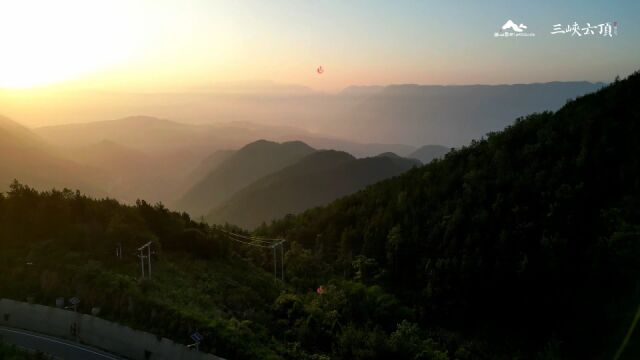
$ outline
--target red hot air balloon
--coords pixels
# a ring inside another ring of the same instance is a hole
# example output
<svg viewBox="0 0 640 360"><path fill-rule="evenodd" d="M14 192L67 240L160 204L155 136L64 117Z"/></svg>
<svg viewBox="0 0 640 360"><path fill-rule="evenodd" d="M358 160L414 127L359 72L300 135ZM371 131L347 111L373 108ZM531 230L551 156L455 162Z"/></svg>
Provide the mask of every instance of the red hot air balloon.
<svg viewBox="0 0 640 360"><path fill-rule="evenodd" d="M324 72L324 70L322 66L319 66L316 71L317 71L318 74L323 74Z"/></svg>

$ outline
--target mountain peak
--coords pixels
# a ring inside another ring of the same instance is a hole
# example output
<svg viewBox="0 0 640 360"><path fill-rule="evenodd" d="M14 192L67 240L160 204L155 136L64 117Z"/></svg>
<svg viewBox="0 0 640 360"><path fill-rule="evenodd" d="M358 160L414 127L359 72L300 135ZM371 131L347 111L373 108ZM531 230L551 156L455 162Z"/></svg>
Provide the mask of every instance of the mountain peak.
<svg viewBox="0 0 640 360"><path fill-rule="evenodd" d="M125 122L129 124L145 125L164 124L181 124L170 120L163 119L151 116L143 115L135 115L117 119L110 121L119 122Z"/></svg>
<svg viewBox="0 0 640 360"><path fill-rule="evenodd" d="M316 150L302 141L288 141L280 143L264 139L261 139L250 143L241 148L238 152L245 151L251 151L280 148L285 149L297 151L306 151L311 152Z"/></svg>
<svg viewBox="0 0 640 360"><path fill-rule="evenodd" d="M398 158L402 158L400 156L393 152L386 152L379 154L374 157Z"/></svg>
<svg viewBox="0 0 640 360"><path fill-rule="evenodd" d="M187 191L177 205L183 209L189 211L194 215L201 215L229 197L238 190L263 176L270 174L298 161L308 154L312 153L316 150L301 141L292 141L281 143L261 139L246 145L227 158L197 184Z"/></svg>

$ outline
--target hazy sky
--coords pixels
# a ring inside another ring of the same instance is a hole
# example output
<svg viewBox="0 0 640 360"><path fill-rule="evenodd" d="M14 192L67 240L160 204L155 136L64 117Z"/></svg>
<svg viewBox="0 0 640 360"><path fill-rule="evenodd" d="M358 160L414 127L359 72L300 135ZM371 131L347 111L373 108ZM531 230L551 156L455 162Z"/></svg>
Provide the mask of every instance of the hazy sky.
<svg viewBox="0 0 640 360"><path fill-rule="evenodd" d="M624 76L640 67L640 1L513 1L275 1L156 0L142 1L92 1L86 0L28 1L0 0L0 88L35 87L46 85L117 89L176 89L233 81L264 80L303 85L320 90L335 91L349 85L404 83L444 84L481 83L515 83L560 80L610 81L617 74ZM569 24L575 22L582 26L618 22L618 35L614 37L550 35L554 24ZM537 35L529 38L495 38L494 34L508 19L527 25L526 31ZM326 70L321 76L315 72L318 65Z"/></svg>

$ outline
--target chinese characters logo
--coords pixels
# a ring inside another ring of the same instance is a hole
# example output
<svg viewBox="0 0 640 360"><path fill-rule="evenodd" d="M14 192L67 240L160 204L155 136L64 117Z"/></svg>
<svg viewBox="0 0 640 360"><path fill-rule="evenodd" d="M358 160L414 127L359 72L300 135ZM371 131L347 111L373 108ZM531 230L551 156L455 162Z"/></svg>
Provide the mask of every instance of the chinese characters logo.
<svg viewBox="0 0 640 360"><path fill-rule="evenodd" d="M574 21L573 24L568 24L565 26L561 24L557 24L553 25L553 29L550 33L554 35L560 34L569 35L573 37L582 37L595 36L610 37L617 36L618 32L618 22L608 22L595 25L592 25L588 22L583 26Z"/></svg>

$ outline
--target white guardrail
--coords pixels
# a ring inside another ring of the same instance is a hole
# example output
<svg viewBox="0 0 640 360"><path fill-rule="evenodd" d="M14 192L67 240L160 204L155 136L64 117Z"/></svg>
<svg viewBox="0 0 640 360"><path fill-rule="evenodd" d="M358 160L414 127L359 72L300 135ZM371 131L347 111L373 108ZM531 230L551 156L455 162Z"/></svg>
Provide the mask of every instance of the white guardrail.
<svg viewBox="0 0 640 360"><path fill-rule="evenodd" d="M0 326L4 326L31 331L42 334L69 340L77 341L84 344L135 360L225 360L214 355L195 351L165 338L160 338L153 334L137 330L90 315L57 308L5 299L0 299Z"/></svg>

